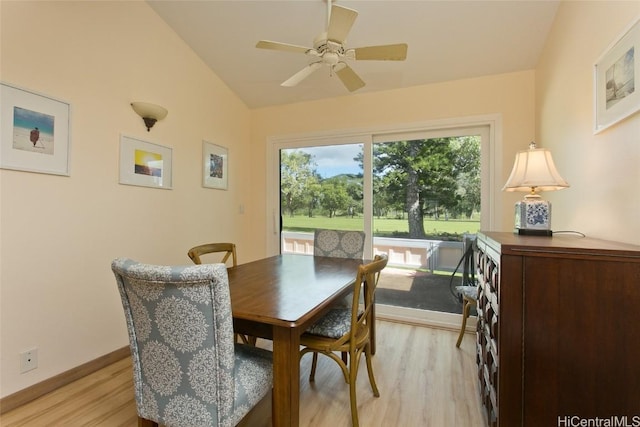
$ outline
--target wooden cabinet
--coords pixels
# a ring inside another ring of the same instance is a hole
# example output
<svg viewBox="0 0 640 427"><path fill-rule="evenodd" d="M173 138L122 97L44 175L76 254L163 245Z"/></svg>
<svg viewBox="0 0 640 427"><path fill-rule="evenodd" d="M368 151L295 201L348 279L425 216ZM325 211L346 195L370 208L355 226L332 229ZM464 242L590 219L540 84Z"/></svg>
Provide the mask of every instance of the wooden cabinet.
<svg viewBox="0 0 640 427"><path fill-rule="evenodd" d="M552 237L521 236L510 233L482 232L478 236L477 264L479 285L477 346L478 376L482 401L486 410L488 425L505 427L524 426L598 425L602 424L580 424L575 422L599 418L624 420L630 425L640 425L640 326L638 312L640 308L640 247L608 241L557 234Z"/></svg>

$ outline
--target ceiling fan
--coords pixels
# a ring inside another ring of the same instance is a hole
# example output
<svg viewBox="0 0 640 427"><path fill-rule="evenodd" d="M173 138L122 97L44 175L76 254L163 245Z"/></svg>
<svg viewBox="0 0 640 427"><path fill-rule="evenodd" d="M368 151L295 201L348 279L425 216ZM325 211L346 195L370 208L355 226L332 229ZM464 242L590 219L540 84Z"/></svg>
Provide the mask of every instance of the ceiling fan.
<svg viewBox="0 0 640 427"><path fill-rule="evenodd" d="M329 67L331 73L335 73L347 89L352 92L364 87L365 83L347 63L346 60L384 60L401 61L406 59L408 45L404 43L399 44L381 45L346 49L345 40L353 25L358 14L355 10L335 5L331 6L334 0L325 0L327 4L327 30L314 39L313 48L265 40L261 40L256 44L256 48L267 49L299 53L303 53L313 58L312 62L285 81L280 85L287 87L295 86L325 64Z"/></svg>

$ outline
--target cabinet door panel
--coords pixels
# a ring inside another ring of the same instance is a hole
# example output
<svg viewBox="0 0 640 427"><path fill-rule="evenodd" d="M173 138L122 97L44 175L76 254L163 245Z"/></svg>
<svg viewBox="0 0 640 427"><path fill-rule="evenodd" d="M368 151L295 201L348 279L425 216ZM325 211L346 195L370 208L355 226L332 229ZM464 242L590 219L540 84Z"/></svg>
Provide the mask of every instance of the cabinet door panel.
<svg viewBox="0 0 640 427"><path fill-rule="evenodd" d="M636 318L640 300L640 264L606 260L595 257L584 258L526 257L524 261L524 397L524 417L526 426L557 425L558 417L577 415L584 418L636 415L640 399L640 334Z"/></svg>

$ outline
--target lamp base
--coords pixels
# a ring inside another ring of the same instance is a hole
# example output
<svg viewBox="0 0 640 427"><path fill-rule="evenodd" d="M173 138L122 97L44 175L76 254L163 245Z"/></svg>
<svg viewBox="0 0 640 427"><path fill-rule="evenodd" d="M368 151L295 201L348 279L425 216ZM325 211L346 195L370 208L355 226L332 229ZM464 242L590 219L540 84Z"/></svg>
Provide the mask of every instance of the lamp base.
<svg viewBox="0 0 640 427"><path fill-rule="evenodd" d="M545 230L523 229L516 229L515 228L514 233L519 235L540 236L552 237L553 233L551 230Z"/></svg>
<svg viewBox="0 0 640 427"><path fill-rule="evenodd" d="M537 194L527 195L524 200L519 201L515 205L515 229L518 234L527 235L539 235L546 236L551 235L551 205L549 201L544 200Z"/></svg>

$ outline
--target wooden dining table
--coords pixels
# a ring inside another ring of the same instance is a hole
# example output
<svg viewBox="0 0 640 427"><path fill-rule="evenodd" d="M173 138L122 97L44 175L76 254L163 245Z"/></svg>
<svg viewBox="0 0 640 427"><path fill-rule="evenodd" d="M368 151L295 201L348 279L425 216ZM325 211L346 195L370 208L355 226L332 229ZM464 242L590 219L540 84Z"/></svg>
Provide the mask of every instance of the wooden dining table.
<svg viewBox="0 0 640 427"><path fill-rule="evenodd" d="M229 268L228 273L235 332L273 340L273 425L279 427L294 427L299 425L300 355L300 335L328 311L335 302L347 295L352 288L359 267L364 261L359 259L336 258L289 254L282 254Z"/></svg>

